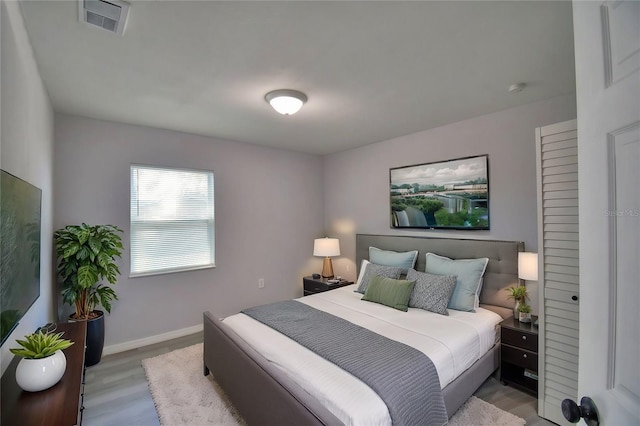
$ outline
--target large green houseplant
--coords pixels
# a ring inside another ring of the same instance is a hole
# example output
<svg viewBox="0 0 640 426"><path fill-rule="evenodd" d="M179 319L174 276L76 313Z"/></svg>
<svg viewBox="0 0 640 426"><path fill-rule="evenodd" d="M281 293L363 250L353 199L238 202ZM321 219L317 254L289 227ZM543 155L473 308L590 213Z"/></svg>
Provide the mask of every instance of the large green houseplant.
<svg viewBox="0 0 640 426"><path fill-rule="evenodd" d="M111 285L115 285L117 277L120 272L115 259L121 257L123 247L120 235L121 229L113 225L99 225L91 226L84 223L80 225L67 226L56 231L54 235L56 254L59 260L58 273L61 282L62 292L64 302L75 307L75 313L69 317L73 320L84 320L88 321L86 365L92 365L99 362L104 344L104 325L103 312L95 309L100 305L109 313L111 312L111 302L118 299ZM95 319L100 319L95 325L91 322ZM93 336L96 332L102 336Z"/></svg>

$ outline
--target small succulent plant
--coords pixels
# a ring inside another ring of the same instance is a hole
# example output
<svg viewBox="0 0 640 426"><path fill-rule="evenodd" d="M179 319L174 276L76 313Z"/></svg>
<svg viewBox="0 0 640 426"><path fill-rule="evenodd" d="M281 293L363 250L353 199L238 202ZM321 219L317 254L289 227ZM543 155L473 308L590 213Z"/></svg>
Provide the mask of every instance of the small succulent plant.
<svg viewBox="0 0 640 426"><path fill-rule="evenodd" d="M10 351L15 355L29 359L38 359L45 358L55 353L56 351L65 349L72 345L74 342L62 338L63 332L53 334L41 331L25 336L24 340L16 339L16 342L23 348L11 348Z"/></svg>
<svg viewBox="0 0 640 426"><path fill-rule="evenodd" d="M524 304L519 305L518 307L518 311L521 313L531 313L531 306L528 305L523 303Z"/></svg>

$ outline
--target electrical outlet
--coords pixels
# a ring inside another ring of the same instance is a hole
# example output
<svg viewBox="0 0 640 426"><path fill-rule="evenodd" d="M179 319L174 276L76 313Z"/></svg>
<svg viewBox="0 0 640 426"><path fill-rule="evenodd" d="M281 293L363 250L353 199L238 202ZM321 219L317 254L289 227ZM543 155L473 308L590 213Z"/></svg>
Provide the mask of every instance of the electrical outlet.
<svg viewBox="0 0 640 426"><path fill-rule="evenodd" d="M258 288L263 288L265 287L264 278L260 278L258 281Z"/></svg>

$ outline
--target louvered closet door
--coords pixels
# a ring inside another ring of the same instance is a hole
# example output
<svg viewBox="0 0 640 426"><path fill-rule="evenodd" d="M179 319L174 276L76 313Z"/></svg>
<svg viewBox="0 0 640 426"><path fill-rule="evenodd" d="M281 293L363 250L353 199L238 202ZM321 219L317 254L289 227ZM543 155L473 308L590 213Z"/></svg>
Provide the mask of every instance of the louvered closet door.
<svg viewBox="0 0 640 426"><path fill-rule="evenodd" d="M560 405L564 398L576 399L578 386L579 320L579 297L578 169L577 134L576 119L536 129L538 180L538 241L540 265L539 278L540 299L543 303L540 309L539 330L539 415L561 425L570 425L562 416Z"/></svg>

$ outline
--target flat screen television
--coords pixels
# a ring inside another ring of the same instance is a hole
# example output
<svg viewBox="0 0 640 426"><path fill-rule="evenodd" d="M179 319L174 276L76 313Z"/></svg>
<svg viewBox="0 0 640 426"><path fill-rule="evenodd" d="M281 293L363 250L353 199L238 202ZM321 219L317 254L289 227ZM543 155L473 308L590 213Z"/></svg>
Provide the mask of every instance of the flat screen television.
<svg viewBox="0 0 640 426"><path fill-rule="evenodd" d="M41 190L25 181L7 172L0 170L0 305L0 324L1 340L0 345L4 343L7 338L27 311L40 295L40 255L41 233Z"/></svg>
<svg viewBox="0 0 640 426"><path fill-rule="evenodd" d="M488 154L480 156L461 158L444 161L399 167L390 169L390 211L392 228L456 229L461 230L489 230L489 181Z"/></svg>

